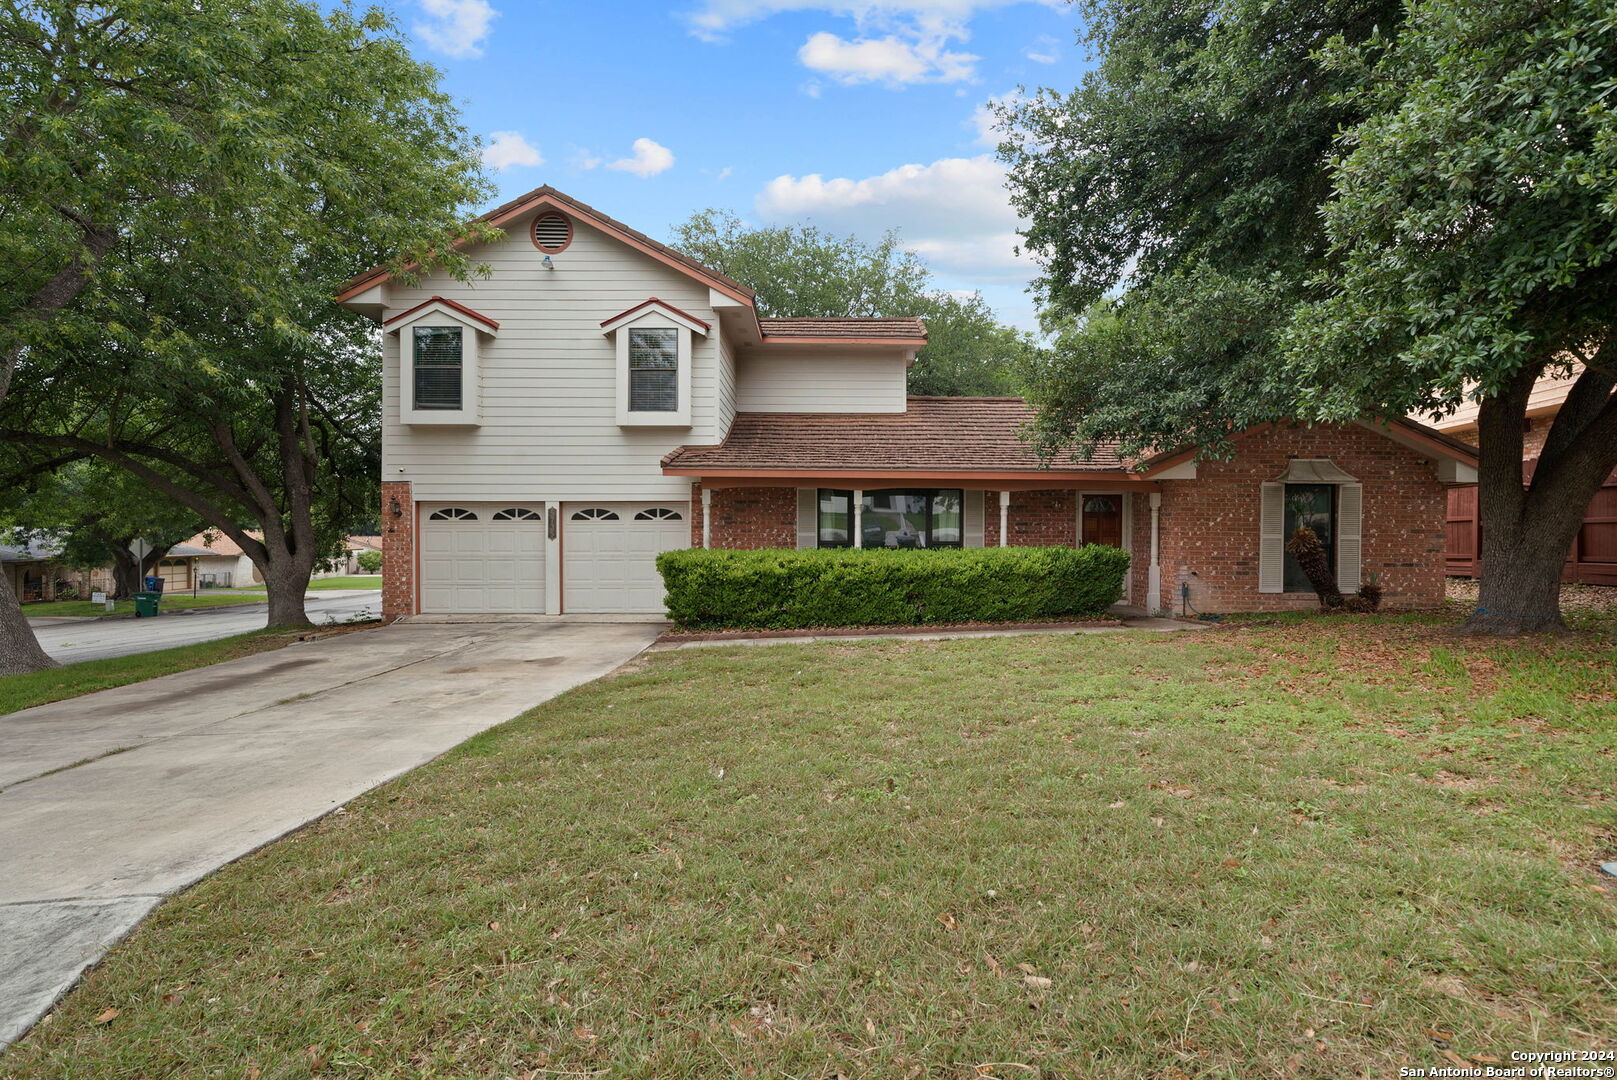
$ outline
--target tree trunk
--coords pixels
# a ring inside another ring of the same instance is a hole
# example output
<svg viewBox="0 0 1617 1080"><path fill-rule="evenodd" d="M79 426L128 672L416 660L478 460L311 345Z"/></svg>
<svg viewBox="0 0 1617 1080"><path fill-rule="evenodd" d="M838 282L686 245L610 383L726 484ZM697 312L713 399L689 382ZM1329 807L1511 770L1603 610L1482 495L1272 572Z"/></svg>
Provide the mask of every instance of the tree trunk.
<svg viewBox="0 0 1617 1080"><path fill-rule="evenodd" d="M7 575L0 572L0 676L40 671L61 666L44 652L22 610Z"/></svg>
<svg viewBox="0 0 1617 1080"><path fill-rule="evenodd" d="M112 547L111 552L113 577L112 598L116 600L126 600L142 589L141 576L141 568L133 553L126 548Z"/></svg>
<svg viewBox="0 0 1617 1080"><path fill-rule="evenodd" d="M1559 412L1529 484L1523 485L1523 429L1527 399L1537 371L1526 371L1499 396L1482 401L1479 408L1479 510L1482 532L1482 568L1477 609L1460 628L1463 632L1508 635L1536 632L1567 632L1559 608L1561 579L1568 554L1592 498L1617 463L1617 447L1610 430L1617 417L1617 405L1611 397L1612 377L1592 368L1582 375Z"/></svg>
<svg viewBox="0 0 1617 1080"><path fill-rule="evenodd" d="M268 627L303 627L312 625L305 610L305 597L312 569L309 565L298 566L299 560L289 554L279 559L272 558L271 563L260 568L266 585L269 606Z"/></svg>

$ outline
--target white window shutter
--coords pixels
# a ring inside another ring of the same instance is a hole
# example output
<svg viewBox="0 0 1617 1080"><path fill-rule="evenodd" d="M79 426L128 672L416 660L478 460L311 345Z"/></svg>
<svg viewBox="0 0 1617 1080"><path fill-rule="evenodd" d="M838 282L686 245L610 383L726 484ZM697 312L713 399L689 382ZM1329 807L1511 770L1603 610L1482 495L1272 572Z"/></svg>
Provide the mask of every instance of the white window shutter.
<svg viewBox="0 0 1617 1080"><path fill-rule="evenodd" d="M966 490L963 494L964 499L963 546L969 548L980 548L985 545L984 491L980 490Z"/></svg>
<svg viewBox="0 0 1617 1080"><path fill-rule="evenodd" d="M1266 482L1261 484L1259 575L1259 593L1284 593L1284 483Z"/></svg>
<svg viewBox="0 0 1617 1080"><path fill-rule="evenodd" d="M1345 594L1356 593L1361 584L1363 509L1363 485L1358 483L1343 483L1338 486L1336 561L1338 588Z"/></svg>
<svg viewBox="0 0 1617 1080"><path fill-rule="evenodd" d="M818 547L818 488L798 488L797 493L797 548L806 549Z"/></svg>

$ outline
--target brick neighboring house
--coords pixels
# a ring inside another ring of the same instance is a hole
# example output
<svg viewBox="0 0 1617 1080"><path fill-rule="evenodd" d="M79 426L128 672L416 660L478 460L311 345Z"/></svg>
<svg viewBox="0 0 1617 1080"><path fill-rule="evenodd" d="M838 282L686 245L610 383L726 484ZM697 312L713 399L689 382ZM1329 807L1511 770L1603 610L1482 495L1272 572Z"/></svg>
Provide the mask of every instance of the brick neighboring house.
<svg viewBox="0 0 1617 1080"><path fill-rule="evenodd" d="M1613 471L1590 503L1563 570L1563 581L1617 586L1617 470ZM1476 485L1464 485L1449 490L1447 516L1446 568L1449 574L1466 577L1481 577L1481 528ZM1536 381L1528 399L1523 437L1524 479L1530 479L1555 418L1583 368L1578 365L1568 376L1545 376ZM1474 445L1478 440L1478 406L1474 401L1451 415L1434 421L1434 428Z"/></svg>
<svg viewBox="0 0 1617 1080"><path fill-rule="evenodd" d="M483 613L656 613L663 607L655 554L675 547L961 547L1108 543L1134 553L1126 600L1145 608L1178 610L1186 585L1192 607L1220 611L1308 608L1318 601L1282 547L1299 514L1310 516L1327 540L1344 590L1375 576L1390 607L1433 607L1443 600L1445 490L1475 479L1475 449L1412 421L1256 428L1239 435L1233 461L1198 464L1187 450L1129 463L1102 449L1092 461L1039 463L1018 436L1031 411L1020 399L906 397L906 373L926 339L920 319L762 319L749 289L547 186L484 215L510 238L471 253L492 275L465 284L433 271L407 283L378 268L353 279L337 299L381 324L384 342L383 485L384 615Z"/></svg>

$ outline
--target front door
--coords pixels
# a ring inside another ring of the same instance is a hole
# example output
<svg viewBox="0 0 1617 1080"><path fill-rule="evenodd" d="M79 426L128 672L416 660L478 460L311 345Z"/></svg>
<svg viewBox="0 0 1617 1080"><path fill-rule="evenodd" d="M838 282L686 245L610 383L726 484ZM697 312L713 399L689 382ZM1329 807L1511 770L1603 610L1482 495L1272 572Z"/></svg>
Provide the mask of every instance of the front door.
<svg viewBox="0 0 1617 1080"><path fill-rule="evenodd" d="M1122 548L1122 494L1087 494L1082 496L1081 537L1084 545L1097 544Z"/></svg>

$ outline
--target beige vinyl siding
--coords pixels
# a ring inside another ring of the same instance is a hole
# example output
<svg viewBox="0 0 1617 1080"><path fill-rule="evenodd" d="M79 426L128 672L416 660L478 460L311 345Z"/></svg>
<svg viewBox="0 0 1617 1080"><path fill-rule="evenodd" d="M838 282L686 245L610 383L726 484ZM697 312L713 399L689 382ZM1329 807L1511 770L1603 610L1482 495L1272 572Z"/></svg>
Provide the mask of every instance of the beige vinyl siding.
<svg viewBox="0 0 1617 1080"><path fill-rule="evenodd" d="M904 412L906 404L906 369L902 354L894 356L894 350L842 349L827 347L795 346L788 353L782 347L751 350L742 356L738 376L738 410L744 412L858 412L883 413Z"/></svg>
<svg viewBox="0 0 1617 1080"><path fill-rule="evenodd" d="M462 303L501 324L497 335L480 339L480 427L413 427L400 424L399 335L384 334L383 480L411 480L415 499L479 501L552 499L689 500L689 480L661 475L659 459L676 446L719 442L724 429L720 405L724 380L717 319L709 304L709 287L575 220L573 244L553 258L555 270L543 270L540 253L527 238L528 218L510 224L508 241L477 250L475 257L492 268L492 276L461 283L435 272L412 287L389 286L389 317L436 295ZM654 295L713 327L707 337L692 336L692 380L690 428L621 428L616 421L616 365L613 340L602 332L599 324Z"/></svg>
<svg viewBox="0 0 1617 1080"><path fill-rule="evenodd" d="M719 361L717 383L716 430L719 441L727 434L737 411L737 363L733 348L729 342L723 338L716 324L713 335L717 340Z"/></svg>

